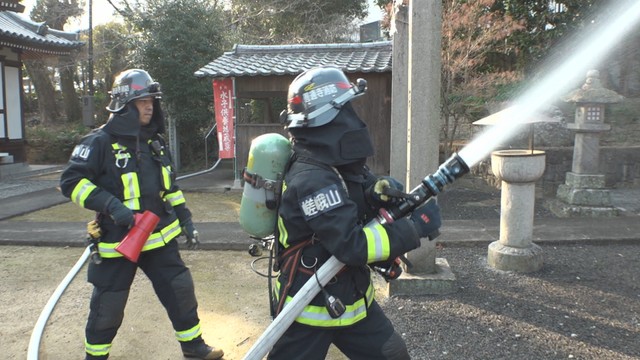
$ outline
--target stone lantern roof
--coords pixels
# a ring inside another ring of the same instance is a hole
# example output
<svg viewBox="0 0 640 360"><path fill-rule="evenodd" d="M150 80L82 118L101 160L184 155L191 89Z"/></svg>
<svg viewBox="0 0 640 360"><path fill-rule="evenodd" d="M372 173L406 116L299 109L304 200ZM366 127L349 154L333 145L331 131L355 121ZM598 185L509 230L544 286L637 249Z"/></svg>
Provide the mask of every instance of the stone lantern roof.
<svg viewBox="0 0 640 360"><path fill-rule="evenodd" d="M608 104L621 102L624 98L623 96L618 94L614 91L604 88L601 83L599 71L595 70L591 70L587 72L587 77L586 81L582 87L571 92L562 99L566 102L575 103L582 103Z"/></svg>

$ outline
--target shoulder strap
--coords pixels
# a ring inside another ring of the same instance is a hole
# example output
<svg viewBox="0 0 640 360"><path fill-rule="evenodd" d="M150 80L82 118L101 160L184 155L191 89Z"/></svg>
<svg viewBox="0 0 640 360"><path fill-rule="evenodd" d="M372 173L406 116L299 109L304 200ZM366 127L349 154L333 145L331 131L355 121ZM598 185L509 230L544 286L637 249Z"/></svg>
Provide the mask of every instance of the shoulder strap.
<svg viewBox="0 0 640 360"><path fill-rule="evenodd" d="M349 193L345 182L342 175L340 173L337 169L336 167L320 162L312 158L301 156L296 156L296 158L303 162L310 164L315 165L324 169L333 171L339 178L341 182L343 188L347 194L348 195Z"/></svg>

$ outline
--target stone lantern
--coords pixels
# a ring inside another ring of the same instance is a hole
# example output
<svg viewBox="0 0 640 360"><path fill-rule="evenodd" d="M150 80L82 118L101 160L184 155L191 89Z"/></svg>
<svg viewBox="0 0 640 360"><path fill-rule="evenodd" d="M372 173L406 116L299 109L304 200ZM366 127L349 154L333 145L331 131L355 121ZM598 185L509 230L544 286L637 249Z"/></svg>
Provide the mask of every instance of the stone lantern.
<svg viewBox="0 0 640 360"><path fill-rule="evenodd" d="M575 90L566 96L563 100L576 104L575 122L566 124L568 129L575 131L574 152L571 172L567 172L565 182L558 187L557 194L557 200L550 204L550 208L554 214L561 217L582 216L616 216L619 212L612 205L610 192L605 187L605 175L599 173L600 153L600 137L603 132L610 130L610 125L605 123L605 109L608 104L616 103L622 101L623 97L615 92L602 87L598 70L590 70L587 74L586 83L579 89Z"/></svg>

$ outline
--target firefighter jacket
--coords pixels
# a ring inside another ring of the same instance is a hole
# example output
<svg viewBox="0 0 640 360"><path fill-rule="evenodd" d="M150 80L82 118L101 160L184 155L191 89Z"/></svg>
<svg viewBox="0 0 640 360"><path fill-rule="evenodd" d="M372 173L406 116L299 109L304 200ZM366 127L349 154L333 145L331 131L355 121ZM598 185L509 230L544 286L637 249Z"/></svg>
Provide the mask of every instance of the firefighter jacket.
<svg viewBox="0 0 640 360"><path fill-rule="evenodd" d="M175 183L175 177L171 162L170 154L157 130L157 123L152 120L151 124L141 128L137 119L137 110L112 115L106 125L89 133L81 141L74 149L67 166L61 176L60 186L63 194L80 206L97 212L102 232L102 237L98 246L102 258L110 258L123 256L114 249L129 230L125 227L116 225L107 213L107 206L114 197L118 199L135 213L150 210L161 218L158 225L145 244L142 251L146 251L161 247L182 233L180 224L190 219L191 214L186 206L184 195Z"/></svg>
<svg viewBox="0 0 640 360"><path fill-rule="evenodd" d="M317 327L328 328L350 326L365 318L374 295L368 264L392 259L419 246L419 237L410 219L401 219L391 224L364 228L366 224L375 214L365 200L365 187L377 180L361 164L359 170L343 166L335 167L323 164L309 158L294 156L293 161L284 179L276 233L279 245L278 261L280 272L274 293L276 300L276 315L284 307L321 265L333 255L346 265L336 277L325 286L326 291L318 294L295 321L299 323ZM340 299L347 309L339 318L332 318L325 305L324 297L326 293Z"/></svg>

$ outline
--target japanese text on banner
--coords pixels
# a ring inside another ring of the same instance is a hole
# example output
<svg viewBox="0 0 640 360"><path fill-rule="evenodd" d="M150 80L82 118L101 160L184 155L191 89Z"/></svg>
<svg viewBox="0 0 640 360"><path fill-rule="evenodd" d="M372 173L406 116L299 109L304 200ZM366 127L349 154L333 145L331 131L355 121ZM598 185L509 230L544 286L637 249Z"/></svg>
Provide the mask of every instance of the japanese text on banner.
<svg viewBox="0 0 640 360"><path fill-rule="evenodd" d="M213 79L214 106L215 118L216 119L219 150L219 155L221 159L234 158L235 156L234 116L233 81L231 78L226 78L222 79Z"/></svg>

